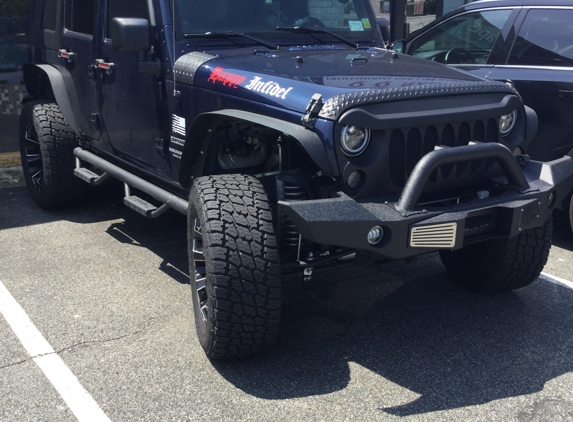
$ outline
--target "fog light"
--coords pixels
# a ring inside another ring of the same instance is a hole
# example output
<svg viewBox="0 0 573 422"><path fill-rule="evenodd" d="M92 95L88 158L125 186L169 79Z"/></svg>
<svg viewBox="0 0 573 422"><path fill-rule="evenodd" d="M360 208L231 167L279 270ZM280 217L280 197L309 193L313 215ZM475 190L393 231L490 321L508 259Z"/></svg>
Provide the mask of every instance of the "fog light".
<svg viewBox="0 0 573 422"><path fill-rule="evenodd" d="M369 130L356 126L346 126L342 128L341 135L341 146L343 153L349 156L355 156L361 154L365 150L368 145L370 134Z"/></svg>
<svg viewBox="0 0 573 422"><path fill-rule="evenodd" d="M363 181L363 176L361 171L353 171L349 176L347 180L347 186L351 189L356 189L361 186L361 185Z"/></svg>
<svg viewBox="0 0 573 422"><path fill-rule="evenodd" d="M513 129L515 125L517 118L517 114L515 110L513 112L506 115L502 115L500 118L499 123L499 130L502 136L505 136L509 134Z"/></svg>
<svg viewBox="0 0 573 422"><path fill-rule="evenodd" d="M369 231L368 236L368 241L371 245L375 245L379 243L382 239L384 235L384 231L382 227L378 226L375 226Z"/></svg>

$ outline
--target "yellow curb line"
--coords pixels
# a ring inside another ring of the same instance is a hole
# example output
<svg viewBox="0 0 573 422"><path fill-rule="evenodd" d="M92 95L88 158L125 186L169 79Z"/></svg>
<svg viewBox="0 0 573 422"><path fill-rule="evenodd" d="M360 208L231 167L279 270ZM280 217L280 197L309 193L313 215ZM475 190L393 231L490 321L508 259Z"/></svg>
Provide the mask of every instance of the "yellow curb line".
<svg viewBox="0 0 573 422"><path fill-rule="evenodd" d="M20 166L21 164L20 153L18 152L12 152L10 153L0 153L0 168L5 167L11 167Z"/></svg>

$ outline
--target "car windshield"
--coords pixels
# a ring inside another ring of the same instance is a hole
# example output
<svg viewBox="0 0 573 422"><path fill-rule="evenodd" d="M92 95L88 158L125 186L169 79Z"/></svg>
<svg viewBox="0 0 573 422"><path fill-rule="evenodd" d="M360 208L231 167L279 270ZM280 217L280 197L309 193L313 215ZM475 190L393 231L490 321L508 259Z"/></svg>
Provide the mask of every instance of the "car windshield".
<svg viewBox="0 0 573 422"><path fill-rule="evenodd" d="M278 38L287 36L304 37L311 39L316 39L307 32L300 31L296 32L276 31L277 27L319 28L349 38L373 39L374 26L366 7L365 2L370 0L208 0L176 0L176 20L175 25L179 25L177 32L188 36L192 34L203 34L209 32L229 32L258 34L261 39L265 32L264 38ZM337 42L341 40L329 36L329 41Z"/></svg>

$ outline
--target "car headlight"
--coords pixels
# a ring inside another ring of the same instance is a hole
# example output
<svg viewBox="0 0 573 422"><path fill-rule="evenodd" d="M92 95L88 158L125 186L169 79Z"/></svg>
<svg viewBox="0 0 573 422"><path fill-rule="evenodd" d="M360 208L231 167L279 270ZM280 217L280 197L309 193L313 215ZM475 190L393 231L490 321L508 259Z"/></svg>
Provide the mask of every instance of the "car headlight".
<svg viewBox="0 0 573 422"><path fill-rule="evenodd" d="M341 146L343 153L349 156L355 156L361 154L365 150L368 145L370 137L370 131L366 129L356 126L346 126L342 128L341 135Z"/></svg>
<svg viewBox="0 0 573 422"><path fill-rule="evenodd" d="M499 130L502 136L505 136L509 134L513 129L515 125L517 118L517 113L514 109L514 111L508 114L504 115L501 116L499 122Z"/></svg>

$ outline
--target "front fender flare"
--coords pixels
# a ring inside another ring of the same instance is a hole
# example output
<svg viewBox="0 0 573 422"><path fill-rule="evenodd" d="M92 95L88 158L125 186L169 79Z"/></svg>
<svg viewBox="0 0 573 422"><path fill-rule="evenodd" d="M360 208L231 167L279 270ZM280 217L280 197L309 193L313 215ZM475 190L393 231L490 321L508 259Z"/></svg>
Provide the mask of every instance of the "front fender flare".
<svg viewBox="0 0 573 422"><path fill-rule="evenodd" d="M182 155L182 162L179 175L179 181L182 186L188 186L192 176L197 177L203 176L201 175L206 154L201 154L207 150L210 137L206 136L209 129L230 118L236 120L246 121L276 130L294 138L307 153L323 173L329 175L333 174L324 144L318 134L302 126L282 120L250 112L233 109L225 109L201 114L195 118L188 131L187 140Z"/></svg>

